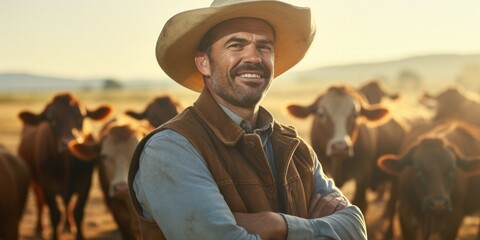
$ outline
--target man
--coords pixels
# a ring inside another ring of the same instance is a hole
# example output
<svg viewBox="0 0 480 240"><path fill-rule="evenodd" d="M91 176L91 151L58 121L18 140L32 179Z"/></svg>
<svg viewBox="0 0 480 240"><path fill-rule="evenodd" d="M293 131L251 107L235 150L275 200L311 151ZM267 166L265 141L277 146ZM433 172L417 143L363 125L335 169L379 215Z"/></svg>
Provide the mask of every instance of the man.
<svg viewBox="0 0 480 240"><path fill-rule="evenodd" d="M366 239L366 230L363 215L356 206L352 206L332 181L325 176L315 154L309 145L299 138L295 130L275 122L272 115L259 105L274 78L289 69L301 60L313 40L315 28L308 8L300 8L278 1L265 1L215 0L210 7L183 12L171 18L166 24L158 40L156 52L159 64L170 77L187 88L202 93L193 105L143 139L138 146L130 167L129 183L132 199L136 209L144 239Z"/></svg>

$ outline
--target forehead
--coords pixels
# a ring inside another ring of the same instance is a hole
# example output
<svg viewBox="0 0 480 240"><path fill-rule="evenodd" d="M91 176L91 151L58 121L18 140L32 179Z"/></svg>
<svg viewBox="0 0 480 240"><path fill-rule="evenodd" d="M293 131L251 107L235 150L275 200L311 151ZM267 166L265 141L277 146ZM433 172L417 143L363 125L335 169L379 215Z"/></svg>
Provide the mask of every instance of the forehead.
<svg viewBox="0 0 480 240"><path fill-rule="evenodd" d="M355 100L353 96L344 92L328 91L323 97L321 102L319 102L319 106L329 112L346 112L348 113L353 111L357 111L359 108L358 104Z"/></svg>
<svg viewBox="0 0 480 240"><path fill-rule="evenodd" d="M274 31L270 24L263 20L255 18L238 18L230 20L221 23L214 27L211 31L214 41L218 40L225 37L237 34L245 33L249 33L253 34L260 35L266 38L273 39L274 37Z"/></svg>

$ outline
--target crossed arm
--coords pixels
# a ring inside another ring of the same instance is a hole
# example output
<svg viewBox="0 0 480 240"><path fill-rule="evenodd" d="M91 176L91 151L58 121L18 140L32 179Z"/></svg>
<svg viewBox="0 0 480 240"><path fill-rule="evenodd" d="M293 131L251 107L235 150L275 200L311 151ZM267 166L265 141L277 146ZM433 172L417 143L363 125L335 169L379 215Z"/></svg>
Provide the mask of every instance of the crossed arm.
<svg viewBox="0 0 480 240"><path fill-rule="evenodd" d="M272 212L262 212L260 213L234 213L235 221L236 219L238 225L246 229L250 233L259 235L266 240L273 239L286 239L288 232L287 222L281 214ZM325 196L322 196L318 193L310 200L309 219L319 218L333 214L335 212L345 208L348 204L348 200L343 196L335 192Z"/></svg>

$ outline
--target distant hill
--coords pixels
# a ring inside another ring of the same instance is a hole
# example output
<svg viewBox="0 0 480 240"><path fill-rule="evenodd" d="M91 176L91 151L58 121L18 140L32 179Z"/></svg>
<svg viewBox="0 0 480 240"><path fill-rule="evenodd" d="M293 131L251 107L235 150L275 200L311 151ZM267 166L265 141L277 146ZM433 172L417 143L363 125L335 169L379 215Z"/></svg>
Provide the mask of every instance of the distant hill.
<svg viewBox="0 0 480 240"><path fill-rule="evenodd" d="M288 81L294 81L300 83L309 83L319 81L323 83L330 82L340 82L357 85L369 79L376 78L384 81L391 86L395 86L402 72L408 72L418 76L424 86L431 86L438 87L445 84L454 82L461 77L468 76L469 79L462 79L462 81L472 81L477 84L480 92L480 87L478 83L480 80L480 54L470 55L437 55L419 56L390 61L371 63L366 63L326 67L317 68L309 71L297 72L289 72L280 77ZM0 92L13 91L81 90L84 89L100 89L104 86L105 80L101 79L87 80L60 78L52 76L42 76L20 73L0 73ZM173 87L180 86L173 81L164 79L150 80L132 80L119 82L123 88ZM470 69L468 73L465 73L466 69Z"/></svg>
<svg viewBox="0 0 480 240"><path fill-rule="evenodd" d="M19 91L68 91L77 90L96 89L100 89L104 87L105 81L107 79L80 80L79 79L61 78L50 76L42 76L30 74L18 73L7 73L3 74L0 74L0 92ZM122 88L145 88L159 86L163 86L169 81L151 80L132 80L130 81L118 81L118 82Z"/></svg>
<svg viewBox="0 0 480 240"><path fill-rule="evenodd" d="M400 73L406 71L417 74L424 85L435 85L451 83L457 80L467 68L469 69L476 68L478 73L480 68L480 54L470 55L455 55L437 55L419 56L396 60L374 63L353 64L349 65L327 67L323 67L299 73L300 74L286 76L294 79L299 82L321 81L324 82L340 82L349 83L354 85L359 84L369 79L375 78L383 80L391 85L398 81ZM478 78L473 81L480 81L480 75Z"/></svg>

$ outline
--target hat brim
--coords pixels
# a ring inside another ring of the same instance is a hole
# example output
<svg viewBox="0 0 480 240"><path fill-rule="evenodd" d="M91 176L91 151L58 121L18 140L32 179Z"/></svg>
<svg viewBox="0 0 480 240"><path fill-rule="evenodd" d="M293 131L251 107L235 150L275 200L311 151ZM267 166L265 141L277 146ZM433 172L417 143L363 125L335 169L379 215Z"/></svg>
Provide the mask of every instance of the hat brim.
<svg viewBox="0 0 480 240"><path fill-rule="evenodd" d="M180 84L192 90L199 92L203 89L204 85L203 77L196 67L193 60L199 44L203 37L210 29L218 24L227 20L242 17L249 17L262 19L269 23L276 31L274 78L278 76L295 65L303 58L311 43L315 34L315 27L309 8L298 7L278 1L247 1L223 6L204 8L179 13L167 21L158 39L156 47L156 55L158 63L167 75Z"/></svg>

